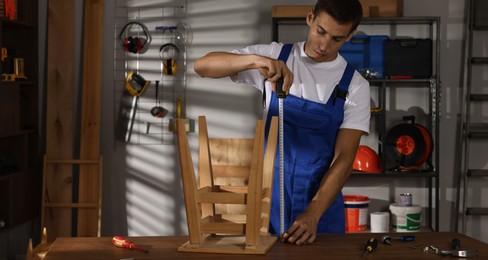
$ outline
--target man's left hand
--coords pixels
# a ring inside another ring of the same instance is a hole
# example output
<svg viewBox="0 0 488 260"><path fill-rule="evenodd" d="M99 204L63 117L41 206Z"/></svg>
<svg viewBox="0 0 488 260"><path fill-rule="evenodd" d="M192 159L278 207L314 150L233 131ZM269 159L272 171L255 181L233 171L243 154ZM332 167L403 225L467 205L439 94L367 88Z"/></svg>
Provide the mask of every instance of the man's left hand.
<svg viewBox="0 0 488 260"><path fill-rule="evenodd" d="M313 243L316 237L317 226L317 222L313 216L304 212L303 214L297 217L292 225L286 232L283 236L283 241L294 244L299 245L304 245Z"/></svg>

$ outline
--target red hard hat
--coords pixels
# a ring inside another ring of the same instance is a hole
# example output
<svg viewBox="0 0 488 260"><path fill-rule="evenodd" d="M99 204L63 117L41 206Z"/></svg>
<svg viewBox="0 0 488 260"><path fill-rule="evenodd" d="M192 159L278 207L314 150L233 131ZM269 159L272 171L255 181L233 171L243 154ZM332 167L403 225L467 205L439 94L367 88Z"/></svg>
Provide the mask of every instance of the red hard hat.
<svg viewBox="0 0 488 260"><path fill-rule="evenodd" d="M380 159L378 155L374 150L367 146L363 145L359 145L358 149L353 165L353 169L356 170L364 172L373 173L379 173L381 172L380 165Z"/></svg>

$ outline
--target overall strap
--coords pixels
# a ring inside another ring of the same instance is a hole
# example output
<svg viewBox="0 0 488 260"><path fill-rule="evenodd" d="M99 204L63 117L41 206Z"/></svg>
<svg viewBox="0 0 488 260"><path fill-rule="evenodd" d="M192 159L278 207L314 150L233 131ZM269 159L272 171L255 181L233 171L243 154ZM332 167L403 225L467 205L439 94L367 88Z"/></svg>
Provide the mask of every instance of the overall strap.
<svg viewBox="0 0 488 260"><path fill-rule="evenodd" d="M293 44L284 44L282 47L282 48L278 57L278 60L280 60L284 62L286 64L288 58L293 46ZM266 105L266 89L263 84L263 106L265 109Z"/></svg>
<svg viewBox="0 0 488 260"><path fill-rule="evenodd" d="M340 81L334 90L334 103L335 105L336 98L340 98L345 99L348 94L348 89L353 76L355 71L354 67L347 63L345 70Z"/></svg>
<svg viewBox="0 0 488 260"><path fill-rule="evenodd" d="M293 44L284 44L279 55L278 60L280 60L286 63L293 46Z"/></svg>

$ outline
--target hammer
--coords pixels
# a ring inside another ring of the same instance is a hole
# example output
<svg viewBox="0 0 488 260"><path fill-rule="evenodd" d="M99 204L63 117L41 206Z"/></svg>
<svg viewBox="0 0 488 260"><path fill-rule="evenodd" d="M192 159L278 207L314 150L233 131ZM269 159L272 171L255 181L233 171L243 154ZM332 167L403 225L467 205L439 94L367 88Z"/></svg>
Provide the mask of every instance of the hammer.
<svg viewBox="0 0 488 260"><path fill-rule="evenodd" d="M441 250L441 255L446 256L446 255L450 255L458 257L466 258L475 257L477 256L477 251L478 250L474 249L461 250L460 241L460 240L456 238L454 239L453 239L451 243L452 245L452 250Z"/></svg>

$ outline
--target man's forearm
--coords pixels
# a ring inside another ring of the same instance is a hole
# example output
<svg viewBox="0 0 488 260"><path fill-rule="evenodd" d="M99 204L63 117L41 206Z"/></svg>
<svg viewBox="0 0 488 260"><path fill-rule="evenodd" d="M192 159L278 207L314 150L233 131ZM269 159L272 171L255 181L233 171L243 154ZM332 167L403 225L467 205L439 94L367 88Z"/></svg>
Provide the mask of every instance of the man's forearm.
<svg viewBox="0 0 488 260"><path fill-rule="evenodd" d="M329 169L322 180L319 189L309 205L306 212L312 215L318 221L323 214L330 206L332 204L352 173L352 165L356 154L360 139L363 133L359 130L345 129L340 129L338 135L335 150L335 156Z"/></svg>
<svg viewBox="0 0 488 260"><path fill-rule="evenodd" d="M352 170L349 164L341 162L340 158L331 167L327 173L324 177L321 183L318 191L310 203L306 211L306 212L311 214L318 221L323 214L330 206L335 200L350 176L352 171Z"/></svg>
<svg viewBox="0 0 488 260"><path fill-rule="evenodd" d="M220 78L237 74L238 72L250 69L256 68L255 61L257 55L246 55L236 54L225 52L212 52L196 60L194 67L196 73L203 77L216 78Z"/></svg>

